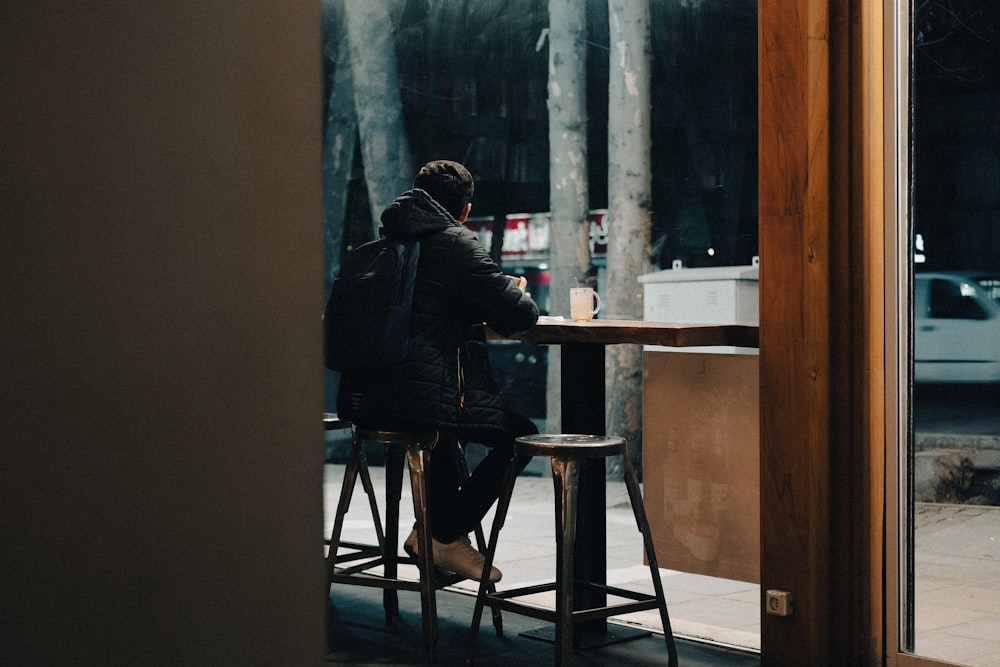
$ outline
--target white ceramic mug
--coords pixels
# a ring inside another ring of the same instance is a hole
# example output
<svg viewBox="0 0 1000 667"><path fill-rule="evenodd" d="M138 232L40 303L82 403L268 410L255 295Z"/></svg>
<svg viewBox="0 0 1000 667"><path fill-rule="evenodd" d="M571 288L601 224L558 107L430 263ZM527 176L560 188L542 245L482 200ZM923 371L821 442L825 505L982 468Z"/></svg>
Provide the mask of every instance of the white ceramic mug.
<svg viewBox="0 0 1000 667"><path fill-rule="evenodd" d="M577 287L570 289L570 311L572 320L580 321L591 320L600 311L602 304L599 294L589 287Z"/></svg>

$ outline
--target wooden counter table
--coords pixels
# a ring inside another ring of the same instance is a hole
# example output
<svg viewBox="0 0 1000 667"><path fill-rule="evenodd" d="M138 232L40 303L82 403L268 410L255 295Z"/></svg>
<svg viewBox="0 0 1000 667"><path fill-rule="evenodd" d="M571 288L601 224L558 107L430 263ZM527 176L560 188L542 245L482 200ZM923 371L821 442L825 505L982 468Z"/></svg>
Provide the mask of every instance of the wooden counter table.
<svg viewBox="0 0 1000 667"><path fill-rule="evenodd" d="M676 347L730 346L758 348L758 327L745 325L667 323L636 320L599 319L587 321L575 321L561 318L541 317L535 327L506 338L561 345L562 433L605 435L605 346L611 344L634 344ZM606 520L605 459L596 458L587 462L581 481L582 492L577 517L577 543L589 546L575 552L576 580L606 583ZM609 636L606 622L602 620L583 623L576 635L587 639L584 647L598 645L619 639ZM605 605L605 596L582 587L574 593L579 609ZM500 341L505 338L490 331L489 338Z"/></svg>

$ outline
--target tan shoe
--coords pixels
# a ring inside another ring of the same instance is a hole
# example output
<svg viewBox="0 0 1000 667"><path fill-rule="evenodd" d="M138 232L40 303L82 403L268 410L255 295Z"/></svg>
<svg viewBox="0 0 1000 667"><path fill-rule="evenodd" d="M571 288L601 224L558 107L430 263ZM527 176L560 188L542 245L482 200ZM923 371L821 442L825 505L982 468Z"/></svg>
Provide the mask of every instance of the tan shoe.
<svg viewBox="0 0 1000 667"><path fill-rule="evenodd" d="M465 536L450 543L443 543L432 538L432 562L438 568L459 574L466 578L479 581L482 576L485 563L485 556L473 547L469 538ZM418 543L416 531L412 530L404 543L404 548L408 554L415 557L418 553ZM502 577L501 571L495 567L491 567L489 575L489 583L497 583Z"/></svg>

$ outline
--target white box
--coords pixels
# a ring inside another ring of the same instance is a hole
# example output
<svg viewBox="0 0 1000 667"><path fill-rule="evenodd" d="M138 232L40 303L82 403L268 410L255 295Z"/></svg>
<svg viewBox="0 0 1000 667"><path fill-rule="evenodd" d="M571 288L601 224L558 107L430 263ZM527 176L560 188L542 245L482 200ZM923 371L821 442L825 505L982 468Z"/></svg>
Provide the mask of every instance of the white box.
<svg viewBox="0 0 1000 667"><path fill-rule="evenodd" d="M759 266L746 266L667 269L638 277L639 282L644 285L644 319L648 321L681 323L758 325L758 286ZM661 350L725 353L756 353L756 349L729 347L672 348L646 345L645 350Z"/></svg>

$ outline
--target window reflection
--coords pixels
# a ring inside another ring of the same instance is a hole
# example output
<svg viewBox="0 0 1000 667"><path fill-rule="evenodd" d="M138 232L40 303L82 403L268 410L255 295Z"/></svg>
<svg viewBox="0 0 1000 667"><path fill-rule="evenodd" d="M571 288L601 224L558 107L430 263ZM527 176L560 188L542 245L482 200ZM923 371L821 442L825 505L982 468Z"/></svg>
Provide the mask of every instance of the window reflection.
<svg viewBox="0 0 1000 667"><path fill-rule="evenodd" d="M1000 6L990 0L921 0L911 3L912 55L910 78L910 206L913 284L913 428L909 475L912 497L905 507L913 560L907 564L902 648L923 657L966 665L995 665L1000 642L1000 573L984 527L993 532L1000 519L1000 477L986 460L995 460L1000 439L1000 328L1000 310L996 306L1000 252Z"/></svg>

